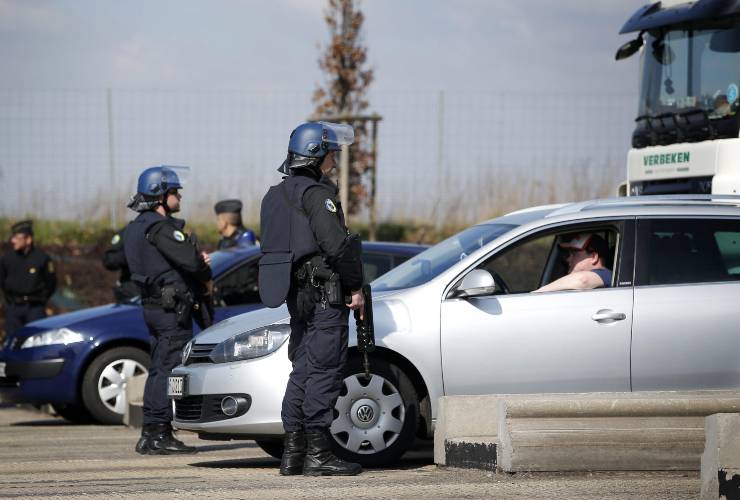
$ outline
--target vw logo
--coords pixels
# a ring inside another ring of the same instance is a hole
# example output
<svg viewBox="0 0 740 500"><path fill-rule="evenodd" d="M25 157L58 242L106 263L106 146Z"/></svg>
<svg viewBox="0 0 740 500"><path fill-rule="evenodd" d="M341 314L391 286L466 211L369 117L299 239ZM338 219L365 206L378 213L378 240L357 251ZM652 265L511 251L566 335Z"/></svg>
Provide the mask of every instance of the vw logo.
<svg viewBox="0 0 740 500"><path fill-rule="evenodd" d="M363 405L358 408L357 413L357 417L360 422L367 423L373 420L374 414L373 408L367 405Z"/></svg>

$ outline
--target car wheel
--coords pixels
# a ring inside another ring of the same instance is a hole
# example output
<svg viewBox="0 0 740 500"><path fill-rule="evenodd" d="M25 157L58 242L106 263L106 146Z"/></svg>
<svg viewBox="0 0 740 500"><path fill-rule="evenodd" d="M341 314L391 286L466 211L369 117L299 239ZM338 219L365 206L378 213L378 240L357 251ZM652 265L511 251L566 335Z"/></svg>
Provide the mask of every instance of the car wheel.
<svg viewBox="0 0 740 500"><path fill-rule="evenodd" d="M264 440L256 440L257 445L265 452L269 455L275 458L281 460L284 448L282 440L268 439Z"/></svg>
<svg viewBox="0 0 740 500"><path fill-rule="evenodd" d="M117 347L104 352L92 361L87 369L83 378L82 387L82 398L85 406L95 420L105 424L119 424L123 422L123 418L127 404L126 391L127 381L133 377L147 374L150 359L148 354L141 349L130 347Z"/></svg>
<svg viewBox="0 0 740 500"><path fill-rule="evenodd" d="M52 404L52 408L57 415L72 423L90 423L92 420L90 413L81 405L57 404Z"/></svg>
<svg viewBox="0 0 740 500"><path fill-rule="evenodd" d="M383 360L371 358L369 381L365 376L360 358L350 360L340 395L335 406L335 418L331 425L330 432L334 439L334 451L340 457L369 467L389 464L397 460L413 444L419 419L419 404L416 390L407 375L398 367Z"/></svg>

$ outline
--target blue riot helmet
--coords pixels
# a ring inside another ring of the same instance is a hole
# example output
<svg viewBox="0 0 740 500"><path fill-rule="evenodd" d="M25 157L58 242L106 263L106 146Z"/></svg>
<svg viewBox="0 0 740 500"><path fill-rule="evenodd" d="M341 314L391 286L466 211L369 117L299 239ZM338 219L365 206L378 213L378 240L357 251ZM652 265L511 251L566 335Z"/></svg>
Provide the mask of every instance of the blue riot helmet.
<svg viewBox="0 0 740 500"><path fill-rule="evenodd" d="M292 131L289 142L287 158L277 170L285 174L289 174L291 169L308 168L315 171L319 168L325 156L331 151L340 150L342 145L351 145L354 141L354 130L350 125L319 121L320 122L305 122Z"/></svg>
<svg viewBox="0 0 740 500"><path fill-rule="evenodd" d="M161 203L165 194L169 191L175 189L182 189L184 182L183 178L189 173L189 167L184 167L164 166L147 167L139 176L137 186L137 194L132 197L128 206L136 211L151 210Z"/></svg>

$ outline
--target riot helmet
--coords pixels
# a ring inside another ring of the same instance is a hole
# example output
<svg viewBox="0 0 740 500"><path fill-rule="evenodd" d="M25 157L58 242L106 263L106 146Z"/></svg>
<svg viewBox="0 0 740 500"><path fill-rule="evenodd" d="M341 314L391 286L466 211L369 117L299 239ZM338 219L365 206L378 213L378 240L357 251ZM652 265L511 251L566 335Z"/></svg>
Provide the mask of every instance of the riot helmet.
<svg viewBox="0 0 740 500"><path fill-rule="evenodd" d="M354 130L350 125L319 121L317 122L305 122L292 131L289 142L287 158L278 169L281 173L290 174L290 170L295 169L307 168L316 173L321 165L325 156L331 151L339 151L343 145L351 145L354 141Z"/></svg>
<svg viewBox="0 0 740 500"><path fill-rule="evenodd" d="M180 167L166 166L162 165L148 168L143 171L138 178L137 187L137 192L131 199L127 207L139 212L156 208L157 205L164 204L165 195L172 190L182 189L184 181L181 179L189 173L189 167Z"/></svg>

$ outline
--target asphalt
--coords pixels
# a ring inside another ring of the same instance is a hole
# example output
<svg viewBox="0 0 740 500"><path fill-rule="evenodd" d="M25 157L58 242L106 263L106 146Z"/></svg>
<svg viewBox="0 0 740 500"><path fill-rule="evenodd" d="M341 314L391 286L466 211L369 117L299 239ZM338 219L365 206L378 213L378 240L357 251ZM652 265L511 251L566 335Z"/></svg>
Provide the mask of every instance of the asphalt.
<svg viewBox="0 0 740 500"><path fill-rule="evenodd" d="M266 455L252 442L203 442L193 434L181 433L180 438L200 449L197 455L161 457L139 456L132 450L139 433L121 426L74 425L48 415L22 408L0 408L0 497L41 498L217 498L230 499L373 498L540 498L544 499L615 498L687 499L699 497L700 481L698 472L541 473L499 474L477 470L436 468L431 443L423 443L405 456L396 467L368 470L356 477L311 478L299 476L281 477L277 473L278 461Z"/></svg>

